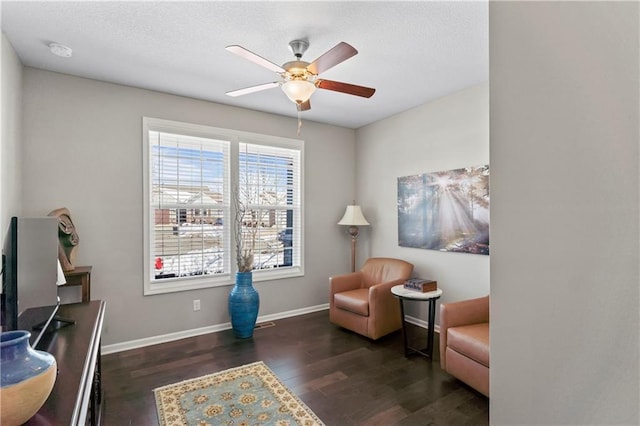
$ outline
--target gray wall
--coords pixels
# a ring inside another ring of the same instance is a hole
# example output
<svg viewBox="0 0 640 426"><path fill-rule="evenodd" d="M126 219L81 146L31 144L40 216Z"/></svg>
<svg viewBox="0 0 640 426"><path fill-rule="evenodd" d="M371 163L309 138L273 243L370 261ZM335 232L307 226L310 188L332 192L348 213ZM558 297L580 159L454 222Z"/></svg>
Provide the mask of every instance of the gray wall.
<svg viewBox="0 0 640 426"><path fill-rule="evenodd" d="M146 116L287 137L296 137L297 121L293 119L165 94L44 71L26 67L24 73L24 157L23 171L24 189L24 214L41 215L59 207L68 207L80 236L77 265L93 265L92 297L108 302L103 344L107 345L228 323L227 298L230 286L143 297L142 202L142 117ZM256 283L261 299L260 316L317 306L328 302L328 276L349 271L350 264L348 239L336 224L355 191L355 176L353 171L355 138L353 130L304 121L301 136L305 141L305 277ZM201 299L202 310L194 313L192 306L193 299Z"/></svg>
<svg viewBox="0 0 640 426"><path fill-rule="evenodd" d="M638 2L491 2L490 7L491 168L491 238L491 418L493 424L639 424L639 203L639 45Z"/></svg>
<svg viewBox="0 0 640 426"><path fill-rule="evenodd" d="M435 279L444 292L441 301L445 302L483 296L489 294L489 256L435 251L398 246L397 193L397 177L489 164L489 94L488 83L467 89L359 129L356 133L357 147L357 189L358 199L371 226L365 228L363 237L359 242L360 263L369 256L386 256L402 258L414 264L415 276ZM420 312L416 306L409 308L409 314L422 320L426 320L426 312Z"/></svg>
<svg viewBox="0 0 640 426"><path fill-rule="evenodd" d="M3 32L2 35L1 61L2 65L1 78L1 106L2 110L1 121L1 132L2 141L0 148L0 229L2 233L0 238L4 238L4 234L8 226L10 217L21 214L22 198L22 181L21 177L22 159L21 141L22 137L22 82L23 66Z"/></svg>

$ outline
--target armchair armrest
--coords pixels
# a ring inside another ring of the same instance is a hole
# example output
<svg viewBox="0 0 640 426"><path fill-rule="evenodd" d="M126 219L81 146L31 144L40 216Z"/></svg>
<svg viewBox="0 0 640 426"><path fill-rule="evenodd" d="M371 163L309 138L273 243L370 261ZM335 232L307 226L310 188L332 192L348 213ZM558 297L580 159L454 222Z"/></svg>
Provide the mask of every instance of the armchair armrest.
<svg viewBox="0 0 640 426"><path fill-rule="evenodd" d="M397 285L404 283L405 279L403 278L373 285L369 287L369 316L372 322L370 329L374 339L386 334L390 331L397 329L401 323L399 302L391 292L391 288ZM377 329L378 332L372 331ZM380 333L378 336L376 333Z"/></svg>
<svg viewBox="0 0 640 426"><path fill-rule="evenodd" d="M333 306L334 301L333 294L351 290L361 288L362 276L362 272L356 272L330 277L330 306Z"/></svg>
<svg viewBox="0 0 640 426"><path fill-rule="evenodd" d="M479 298L442 304L440 308L440 329L444 328L481 323L489 322L489 296Z"/></svg>
<svg viewBox="0 0 640 426"><path fill-rule="evenodd" d="M439 334L441 367L446 370L446 358L445 354L447 345L447 328L452 327L489 322L489 295L485 297L441 304L440 309L440 325Z"/></svg>
<svg viewBox="0 0 640 426"><path fill-rule="evenodd" d="M397 285L404 283L405 279L398 279L387 282L376 284L369 287L369 299L371 304L375 305L377 301L388 296L395 301L395 298L391 292L391 288Z"/></svg>

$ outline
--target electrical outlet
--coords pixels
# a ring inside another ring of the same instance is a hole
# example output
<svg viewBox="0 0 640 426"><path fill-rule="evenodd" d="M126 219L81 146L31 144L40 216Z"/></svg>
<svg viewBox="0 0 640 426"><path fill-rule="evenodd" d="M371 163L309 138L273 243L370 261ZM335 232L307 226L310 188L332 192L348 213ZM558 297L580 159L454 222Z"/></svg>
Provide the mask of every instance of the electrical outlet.
<svg viewBox="0 0 640 426"><path fill-rule="evenodd" d="M200 309L200 301L199 299L195 299L194 301L193 299L193 310L195 311L199 311Z"/></svg>

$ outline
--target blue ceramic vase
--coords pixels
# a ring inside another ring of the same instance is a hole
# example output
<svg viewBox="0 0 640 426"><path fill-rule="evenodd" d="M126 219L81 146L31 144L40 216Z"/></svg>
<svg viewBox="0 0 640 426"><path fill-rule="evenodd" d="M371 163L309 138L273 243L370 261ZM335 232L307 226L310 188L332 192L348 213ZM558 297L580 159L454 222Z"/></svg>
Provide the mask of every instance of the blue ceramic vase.
<svg viewBox="0 0 640 426"><path fill-rule="evenodd" d="M252 284L252 272L236 272L236 282L229 295L228 306L233 332L237 338L248 338L252 337L258 315L259 305L259 295Z"/></svg>
<svg viewBox="0 0 640 426"><path fill-rule="evenodd" d="M46 352L35 350L29 345L30 332L19 330L0 333L0 374L1 378L0 393L0 400L2 404L0 423L4 426L22 425L37 412L47 399L55 383L57 372L57 366L55 358L50 354Z"/></svg>

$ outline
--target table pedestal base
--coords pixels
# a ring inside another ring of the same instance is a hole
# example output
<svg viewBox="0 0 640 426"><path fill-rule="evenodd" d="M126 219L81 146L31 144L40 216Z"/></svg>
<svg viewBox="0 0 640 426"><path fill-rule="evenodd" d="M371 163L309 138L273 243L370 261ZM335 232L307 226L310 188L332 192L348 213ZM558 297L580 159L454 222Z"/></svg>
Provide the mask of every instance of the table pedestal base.
<svg viewBox="0 0 640 426"><path fill-rule="evenodd" d="M403 298L399 298L402 322L402 329L404 348L405 357L409 357L411 355L421 355L431 360L433 357L433 347L435 328L435 309L436 299L428 299L429 305L428 323L427 334L427 346L423 349L419 349L409 346L408 342L407 323L405 318Z"/></svg>
<svg viewBox="0 0 640 426"><path fill-rule="evenodd" d="M435 318L436 302L442 294L442 290L438 289L432 292L422 293L404 289L402 285L392 287L391 292L399 299L404 349L405 357L415 354L423 356L431 360L433 355L435 324ZM405 319L404 304L405 299L418 302L428 302L428 316L427 339L427 346L423 349L419 349L409 346L407 328L407 323Z"/></svg>

